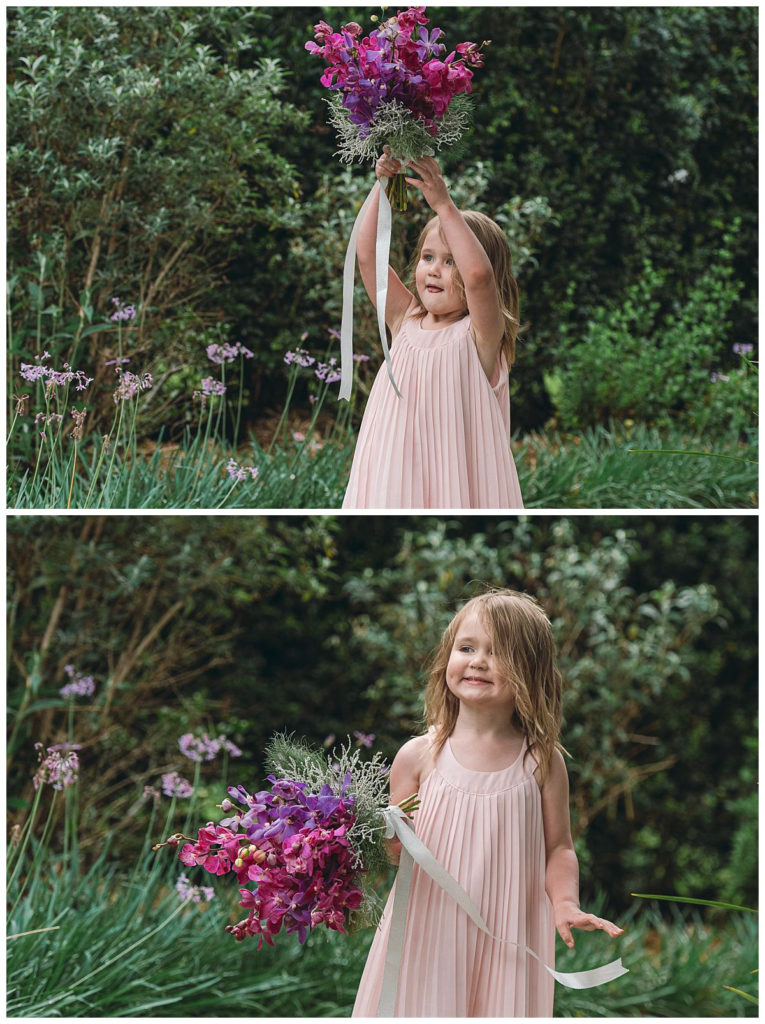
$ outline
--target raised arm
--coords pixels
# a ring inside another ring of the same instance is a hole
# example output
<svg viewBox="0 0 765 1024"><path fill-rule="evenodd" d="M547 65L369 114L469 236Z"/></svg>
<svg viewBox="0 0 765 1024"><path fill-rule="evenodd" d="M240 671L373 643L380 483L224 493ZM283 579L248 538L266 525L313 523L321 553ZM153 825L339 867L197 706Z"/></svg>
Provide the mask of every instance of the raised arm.
<svg viewBox="0 0 765 1024"><path fill-rule="evenodd" d="M362 280L372 304L376 308L376 232L380 197L380 184L360 228L357 247L357 257ZM388 266L388 286L385 316L385 321L394 335L414 297L405 286L393 269ZM379 158L375 169L378 180L382 177L390 178L400 170L400 164L390 157L390 148L385 146L383 155Z"/></svg>
<svg viewBox="0 0 765 1024"><path fill-rule="evenodd" d="M492 265L482 245L468 226L449 194L438 163L431 157L425 157L420 160L411 162L410 166L419 174L420 178L406 178L408 182L421 190L427 203L438 217L448 246L465 287L467 303L479 358L487 377L491 380L494 374L497 358L505 327Z"/></svg>

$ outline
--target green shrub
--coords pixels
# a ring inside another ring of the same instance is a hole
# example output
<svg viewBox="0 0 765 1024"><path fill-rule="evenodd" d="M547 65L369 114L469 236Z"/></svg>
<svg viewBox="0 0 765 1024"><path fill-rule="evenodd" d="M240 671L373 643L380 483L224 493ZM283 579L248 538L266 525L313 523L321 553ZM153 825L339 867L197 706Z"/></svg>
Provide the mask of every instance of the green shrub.
<svg viewBox="0 0 765 1024"><path fill-rule="evenodd" d="M12 307L16 321L12 357L33 357L39 310L54 326L43 339L55 358L72 362L72 350L58 338L59 324L97 313L104 320L113 310L112 297L134 305L139 312L125 339L132 358L142 357L144 370L168 369L181 361L204 361L195 333L201 321L217 320L216 290L239 236L260 223L267 233L281 225L295 203L296 181L292 166L280 155L273 140L304 125L305 117L281 98L286 73L255 37L266 16L261 11L230 8L112 8L18 8L11 11L8 36L8 258L21 286ZM99 387L114 374L103 366L105 355L115 356L112 336L93 332L78 353ZM185 317L160 348L156 339L159 323L173 321L183 309ZM262 263L254 268L265 285L267 275ZM44 258L45 274L39 277L36 256Z"/></svg>
<svg viewBox="0 0 765 1024"><path fill-rule="evenodd" d="M646 259L641 277L629 287L622 303L596 307L581 337L562 327L561 368L556 371L555 398L563 429L576 429L611 418L647 421L665 427L674 420L689 420L709 390L710 379L722 357L731 314L742 287L734 278L730 249L731 235L727 235L716 266L709 268L688 291L668 305L660 299L667 286L667 273L658 271ZM714 426L721 427L719 412Z"/></svg>

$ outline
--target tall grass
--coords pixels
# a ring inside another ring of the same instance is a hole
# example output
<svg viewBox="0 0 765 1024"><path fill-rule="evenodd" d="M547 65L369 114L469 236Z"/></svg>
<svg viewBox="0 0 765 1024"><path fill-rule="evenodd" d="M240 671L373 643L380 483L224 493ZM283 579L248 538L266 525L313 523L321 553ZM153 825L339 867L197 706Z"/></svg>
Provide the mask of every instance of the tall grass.
<svg viewBox="0 0 765 1024"><path fill-rule="evenodd" d="M758 503L757 437L754 433L747 444L741 444L737 435L719 438L713 447L677 428L661 431L638 423L628 430L614 422L607 427L591 428L579 435L535 434L521 438L514 450L526 508L755 508Z"/></svg>
<svg viewBox="0 0 765 1024"><path fill-rule="evenodd" d="M205 446L203 438L191 437L186 447L165 448L160 442L151 454L134 459L116 454L107 483L98 484L104 463L97 446L81 459L72 484L70 462L51 469L46 480L35 480L28 472L8 479L8 506L18 508L331 508L341 507L356 438L349 429L337 426L319 447L307 434L305 441L274 444L268 451L253 439L247 448L235 452L217 442ZM758 503L757 440L744 447L732 439L716 450L730 458L699 454L700 442L679 432L671 435L638 424L627 436L619 427L592 429L581 435L528 435L513 446L526 508L756 508ZM226 470L232 458L258 469L258 478L232 479ZM635 449L653 449L646 455Z"/></svg>

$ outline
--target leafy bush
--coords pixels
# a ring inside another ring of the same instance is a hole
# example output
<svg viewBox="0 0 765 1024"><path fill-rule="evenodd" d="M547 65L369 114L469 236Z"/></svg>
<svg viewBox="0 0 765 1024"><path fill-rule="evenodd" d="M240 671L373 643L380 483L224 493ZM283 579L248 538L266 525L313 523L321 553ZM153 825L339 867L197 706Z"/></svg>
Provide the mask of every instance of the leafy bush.
<svg viewBox="0 0 765 1024"><path fill-rule="evenodd" d="M13 305L17 321L12 355L30 357L37 316L77 321L96 310L104 320L114 295L134 304L139 313L127 339L133 354L149 360L155 376L202 352L194 344L201 320L217 319L215 292L237 236L257 224L275 230L289 213L296 187L293 169L272 143L305 123L302 115L280 98L286 74L276 60L265 56L257 32L265 16L254 9L156 8L29 8L12 10L9 27L8 162L8 262L23 291ZM103 367L103 355L115 356L110 337L94 332L87 338L87 366L99 386L109 374ZM47 334L44 341L61 361L73 355ZM44 258L45 273L39 276L34 255Z"/></svg>
<svg viewBox="0 0 765 1024"><path fill-rule="evenodd" d="M671 305L662 304L661 295L666 290L667 272L657 272L649 260L645 262L642 275L629 289L620 306L602 306L595 309L581 337L566 328L562 328L561 368L556 371L555 398L563 429L575 429L611 418L652 422L665 427L674 419L688 419L709 389L711 372L720 364L732 311L742 287L734 280L730 250L720 252L720 262L710 269L683 295L678 296ZM713 426L723 426L719 419Z"/></svg>

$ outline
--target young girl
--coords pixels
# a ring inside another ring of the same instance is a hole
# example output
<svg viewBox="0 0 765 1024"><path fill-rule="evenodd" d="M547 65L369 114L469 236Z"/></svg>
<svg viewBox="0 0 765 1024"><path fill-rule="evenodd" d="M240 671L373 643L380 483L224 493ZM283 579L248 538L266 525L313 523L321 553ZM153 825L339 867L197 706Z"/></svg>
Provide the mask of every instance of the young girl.
<svg viewBox="0 0 765 1024"><path fill-rule="evenodd" d="M409 165L421 176L405 178L420 191L436 215L421 232L414 260L414 295L389 267L385 320L392 337L392 367L401 398L396 395L384 367L378 372L365 409L343 508L523 508L520 487L510 448L510 411L508 369L512 365L519 322L518 290L512 272L509 248L502 230L485 215L472 212L460 213L450 197L437 161L427 156ZM360 271L370 300L375 304L375 245L379 190L360 229L357 251ZM403 169L386 148L376 167L377 177L389 177Z"/></svg>
<svg viewBox="0 0 765 1024"><path fill-rule="evenodd" d="M478 906L490 931L505 943L483 933L456 902L414 864L394 1016L471 1017L552 1016L554 980L545 969L512 942L531 948L549 967L554 967L554 929L573 948L571 929L602 930L614 938L623 929L579 909L578 864L570 833L567 774L559 743L561 678L555 664L550 623L534 599L507 589L484 594L468 602L451 621L434 656L426 696L427 734L406 742L394 760L390 773L391 804L418 792L422 801L413 818L417 835ZM377 1016L389 931L392 893L370 951L354 1008L354 1016ZM396 860L401 844L391 844L392 859Z"/></svg>

